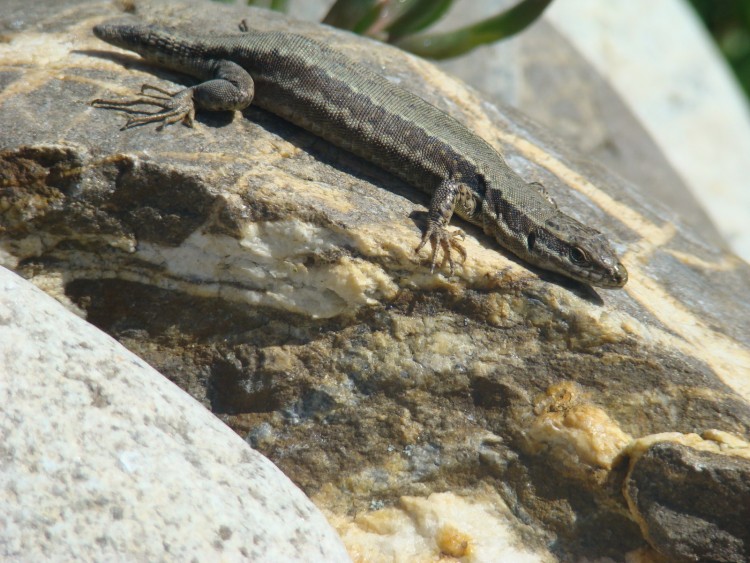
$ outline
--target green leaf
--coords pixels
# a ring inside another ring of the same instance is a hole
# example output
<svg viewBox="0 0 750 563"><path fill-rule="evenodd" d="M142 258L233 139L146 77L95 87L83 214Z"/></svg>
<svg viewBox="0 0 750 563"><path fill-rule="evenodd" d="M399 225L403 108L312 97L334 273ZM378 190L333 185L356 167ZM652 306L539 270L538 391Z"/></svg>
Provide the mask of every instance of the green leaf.
<svg viewBox="0 0 750 563"><path fill-rule="evenodd" d="M289 0L247 0L247 4L254 6L261 7L281 12L286 12L288 8ZM219 0L219 1L227 3L234 0Z"/></svg>
<svg viewBox="0 0 750 563"><path fill-rule="evenodd" d="M270 8L275 11L286 13L288 9L289 0L272 0Z"/></svg>
<svg viewBox="0 0 750 563"><path fill-rule="evenodd" d="M428 27L440 19L447 11L453 3L453 0L416 0L409 5L407 10L396 19L387 29L389 36L389 41L393 41L399 38L422 30Z"/></svg>
<svg viewBox="0 0 750 563"><path fill-rule="evenodd" d="M414 5L424 0L381 0L380 4L381 8L377 14L377 18L370 22L370 25L362 31L362 34L384 40L387 38L386 30L413 7Z"/></svg>
<svg viewBox="0 0 750 563"><path fill-rule="evenodd" d="M337 0L323 19L322 23L344 29L350 30L361 34L371 26L375 20L376 21L382 10L384 4L383 0Z"/></svg>
<svg viewBox="0 0 750 563"><path fill-rule="evenodd" d="M463 54L481 45L494 42L508 37L519 32L535 21L553 0L524 0L508 10L493 17L464 28L450 32L410 36L394 41L393 44L403 49L424 57L436 59L443 59Z"/></svg>

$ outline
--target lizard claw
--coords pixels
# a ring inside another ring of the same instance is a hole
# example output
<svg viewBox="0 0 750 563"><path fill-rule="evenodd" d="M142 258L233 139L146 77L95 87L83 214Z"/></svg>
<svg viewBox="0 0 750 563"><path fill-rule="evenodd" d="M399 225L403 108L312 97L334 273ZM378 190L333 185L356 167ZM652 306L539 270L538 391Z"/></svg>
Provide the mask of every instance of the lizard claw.
<svg viewBox="0 0 750 563"><path fill-rule="evenodd" d="M193 127L195 112L195 108L191 88L187 88L176 93L172 93L168 91L152 85L144 84L141 89L140 95L116 100L96 99L91 102L91 106L108 109L114 109L139 115L135 117L130 117L121 130L153 122L161 122L156 129L161 130L166 126L182 121L188 126ZM162 109L154 113L130 108L137 105L155 106Z"/></svg>
<svg viewBox="0 0 750 563"><path fill-rule="evenodd" d="M437 263L437 256L438 246L443 250L443 259L441 263L441 269L447 264L449 268L450 275L452 276L454 272L454 262L452 256L452 250L455 250L461 257L461 263L465 262L467 255L466 251L463 246L457 241L462 240L466 237L463 232L459 230L450 232L444 227L432 222L428 225L419 244L414 250L417 255L429 240L432 249L430 258L431 268L430 270L433 274Z"/></svg>

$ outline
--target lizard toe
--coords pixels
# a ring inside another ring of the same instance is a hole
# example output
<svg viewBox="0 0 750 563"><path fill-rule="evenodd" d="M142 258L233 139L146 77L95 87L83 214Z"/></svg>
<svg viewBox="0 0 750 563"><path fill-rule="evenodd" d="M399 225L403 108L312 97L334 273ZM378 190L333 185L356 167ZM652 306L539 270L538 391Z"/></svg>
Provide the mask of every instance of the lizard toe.
<svg viewBox="0 0 750 563"><path fill-rule="evenodd" d="M464 238L464 233L459 230L454 232L450 232L442 226L431 223L425 231L419 244L415 249L416 254L429 242L431 246L430 263L430 270L433 274L438 261L438 250L442 251L441 269L447 266L451 277L454 273L455 267L453 256L454 251L460 255L462 263L466 260L467 254L463 246L458 241Z"/></svg>

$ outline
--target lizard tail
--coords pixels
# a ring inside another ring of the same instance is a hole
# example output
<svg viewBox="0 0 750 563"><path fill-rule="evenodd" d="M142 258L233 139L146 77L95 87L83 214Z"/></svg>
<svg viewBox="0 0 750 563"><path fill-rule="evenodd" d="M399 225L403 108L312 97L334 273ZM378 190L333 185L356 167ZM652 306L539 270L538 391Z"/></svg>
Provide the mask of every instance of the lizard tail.
<svg viewBox="0 0 750 563"><path fill-rule="evenodd" d="M173 70L189 73L194 70L191 63L196 57L196 51L200 49L195 41L191 42L184 39L178 32L165 27L153 25L99 24L94 27L93 31L96 37L112 45L135 52L152 62Z"/></svg>

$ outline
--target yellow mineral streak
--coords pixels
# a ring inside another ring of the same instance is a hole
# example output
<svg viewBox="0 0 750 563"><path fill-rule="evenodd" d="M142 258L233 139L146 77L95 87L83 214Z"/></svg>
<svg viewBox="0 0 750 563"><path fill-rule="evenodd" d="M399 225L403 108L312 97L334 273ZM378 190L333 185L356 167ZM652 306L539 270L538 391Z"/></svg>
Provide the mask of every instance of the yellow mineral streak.
<svg viewBox="0 0 750 563"><path fill-rule="evenodd" d="M519 525L502 498L489 488L474 493L471 498L449 493L437 493L424 497L402 497L397 506L360 513L353 518L327 513L328 518L344 542L354 562L408 562L461 561L465 563L478 563L491 561L542 562L555 560L550 553L525 547L518 529ZM318 495L314 501L320 506L326 506L326 500Z"/></svg>
<svg viewBox="0 0 750 563"><path fill-rule="evenodd" d="M622 450L630 442L631 437L620 429L619 425L607 415L604 410L591 403L578 385L568 381L551 386L546 393L535 402L535 409L536 418L529 427L526 434L527 446L531 453L538 453L544 450L551 450L554 455L570 461L571 467L580 463L609 470Z"/></svg>
<svg viewBox="0 0 750 563"><path fill-rule="evenodd" d="M732 338L713 329L702 319L681 303L679 296L669 293L665 288L646 273L642 266L655 249L662 247L675 236L675 227L670 224L658 226L647 220L644 216L609 196L562 162L526 140L507 133L498 133L498 137L514 146L528 158L544 167L574 189L584 194L600 207L640 236L640 241L632 246L633 250L625 254L623 261L629 272L629 281L624 289L646 309L663 323L671 331L654 331L660 346L675 349L708 365L722 381L733 389L746 400L750 402L750 350Z"/></svg>

